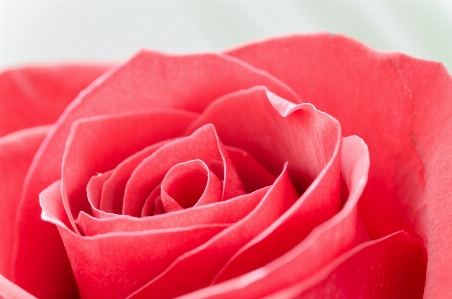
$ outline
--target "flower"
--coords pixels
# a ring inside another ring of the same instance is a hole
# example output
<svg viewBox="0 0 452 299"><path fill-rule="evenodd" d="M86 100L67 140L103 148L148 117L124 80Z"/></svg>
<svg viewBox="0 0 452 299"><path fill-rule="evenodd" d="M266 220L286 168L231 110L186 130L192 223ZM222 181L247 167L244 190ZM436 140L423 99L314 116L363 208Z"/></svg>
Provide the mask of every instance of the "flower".
<svg viewBox="0 0 452 299"><path fill-rule="evenodd" d="M2 217L0 273L16 285L2 278L0 284L8 294L25 290L41 298L174 298L239 298L346 297L417 298L445 298L452 276L448 270L452 262L452 232L448 226L452 216L450 164L452 79L441 64L411 58L401 54L380 53L339 35L318 34L284 37L251 44L220 54L173 56L143 50L123 64L112 68L95 80L107 67L73 67L22 69L3 73L0 79L1 135L9 134L0 139L1 206L6 212ZM53 126L32 127L52 122L68 102L72 101Z"/></svg>

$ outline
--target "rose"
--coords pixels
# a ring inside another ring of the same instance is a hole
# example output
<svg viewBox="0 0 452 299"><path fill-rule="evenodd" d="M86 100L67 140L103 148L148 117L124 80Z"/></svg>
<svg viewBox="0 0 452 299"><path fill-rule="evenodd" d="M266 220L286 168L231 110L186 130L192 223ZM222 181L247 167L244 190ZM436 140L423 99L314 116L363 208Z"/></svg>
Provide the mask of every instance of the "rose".
<svg viewBox="0 0 452 299"><path fill-rule="evenodd" d="M3 275L40 297L77 297L77 291L64 248L53 226L39 220L37 197L42 190L43 218L56 224L64 241L82 297L125 297L134 291L133 298L170 290L171 297L202 288L187 297L327 296L333 291L335 295L444 298L451 278L447 269L451 263L448 222L452 205L448 202L450 179L448 175L451 79L442 66L397 54L379 54L347 38L329 35L299 36L277 39L251 45L228 52L227 55L173 57L144 51L123 65L111 70L80 94L51 129L37 153L25 180L23 191L20 189L29 164L47 129L30 129L1 138L3 203L9 214L2 219ZM198 207L171 212L179 208L177 189L208 185ZM113 195L105 202L100 185L111 176L121 178L109 171L127 157L129 162L116 167L135 187L124 188L124 178L106 184ZM173 160L159 169L167 176L152 178L152 187L161 183L160 197L148 190L142 179L153 175L158 161ZM121 199L125 191L123 208L127 214L138 216L144 206L144 213L162 213L162 207L169 213L137 220L129 216L115 216L111 212L121 212ZM152 146L141 153L166 159L155 159L151 172L134 153L148 145ZM356 137L339 138L357 133L369 146L371 163L367 187L360 197L367 176L366 146ZM2 105L31 112L11 92ZM309 104L296 105L298 99L289 86L304 100L338 118L341 125ZM17 121L21 127L50 122L45 116L30 124L30 118ZM407 235L420 236L426 249L428 263L426 268L421 244ZM1 286L11 293L17 289L6 281ZM184 175L191 175L193 185L184 185ZM5 133L20 128L5 124ZM201 113L200 115L166 108L177 108ZM269 209L269 199L282 201ZM195 157L186 152L196 146ZM12 169L20 156L21 167ZM154 124L164 122L167 126L157 128ZM226 200L217 204L219 193ZM247 194L234 198L243 192L241 181ZM182 152L182 161L173 158Z"/></svg>

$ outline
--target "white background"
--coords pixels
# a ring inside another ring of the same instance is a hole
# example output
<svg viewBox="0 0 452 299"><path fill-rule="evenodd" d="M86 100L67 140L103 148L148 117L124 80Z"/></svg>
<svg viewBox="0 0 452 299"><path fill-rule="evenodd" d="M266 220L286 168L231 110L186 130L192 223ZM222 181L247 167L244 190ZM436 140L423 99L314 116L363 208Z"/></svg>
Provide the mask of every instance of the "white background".
<svg viewBox="0 0 452 299"><path fill-rule="evenodd" d="M63 61L120 61L128 58L141 48L145 48L175 53L219 51L254 40L279 35L325 31L344 34L360 40L378 50L403 52L420 58L441 61L452 71L452 1L356 1L143 1L139 2L125 1L0 1L0 69L34 63L53 63Z"/></svg>

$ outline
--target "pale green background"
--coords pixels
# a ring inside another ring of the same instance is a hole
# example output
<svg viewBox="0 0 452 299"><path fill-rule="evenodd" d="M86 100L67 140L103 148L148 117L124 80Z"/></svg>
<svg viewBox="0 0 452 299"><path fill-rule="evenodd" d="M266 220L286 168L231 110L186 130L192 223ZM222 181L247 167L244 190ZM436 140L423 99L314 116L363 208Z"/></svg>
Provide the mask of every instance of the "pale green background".
<svg viewBox="0 0 452 299"><path fill-rule="evenodd" d="M354 1L150 1L146 2L74 1L45 2L41 1L0 1L0 68L35 63L44 63L60 61L94 61L103 60L118 61L126 59L141 48L146 48L175 53L219 51L247 42L272 36L300 33L325 31L344 34L360 40L372 47L381 50L402 52L418 57L443 62L450 71L452 67L452 1Z"/></svg>

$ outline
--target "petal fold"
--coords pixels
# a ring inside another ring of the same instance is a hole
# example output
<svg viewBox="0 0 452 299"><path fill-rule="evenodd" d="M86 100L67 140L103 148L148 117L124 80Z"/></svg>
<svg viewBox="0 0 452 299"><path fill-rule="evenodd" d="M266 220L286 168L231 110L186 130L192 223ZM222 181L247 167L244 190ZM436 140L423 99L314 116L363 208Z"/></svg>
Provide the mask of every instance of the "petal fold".
<svg viewBox="0 0 452 299"><path fill-rule="evenodd" d="M43 297L36 291L40 289L53 290L53 276L61 276L65 270L64 261L57 261L50 252L59 252L63 247L58 237L43 226L39 217L40 208L36 199L41 191L57 180L61 178L61 164L65 143L69 135L72 123L79 119L105 114L123 113L151 108L172 108L200 112L213 101L219 97L230 92L258 85L268 86L273 92L296 103L300 102L299 97L284 84L267 73L256 69L241 61L226 55L209 54L180 56L173 56L147 51L142 51L125 63L109 70L96 80L73 101L57 122L55 127L38 152L34 164L27 175L24 191L21 198L18 218L20 223L16 242L20 243L12 259L13 266L16 270L16 278L19 283L38 297ZM51 263L60 265L41 274L40 269ZM64 294L55 293L53 298L63 298ZM38 241L34 236L39 232L42 236Z"/></svg>
<svg viewBox="0 0 452 299"><path fill-rule="evenodd" d="M74 221L81 210L87 212L91 210L86 195L86 187L92 175L110 170L126 158L150 144L179 136L195 118L195 114L176 110L157 110L149 112L131 113L112 116L100 116L81 120L75 123L67 142L63 160L61 181L63 202L74 230L78 231Z"/></svg>
<svg viewBox="0 0 452 299"><path fill-rule="evenodd" d="M265 194L258 206L248 215L239 221L233 224L204 244L181 256L168 268L153 280L148 283L142 288L133 293L129 298L148 298L153 295L157 298L172 298L197 289L208 286L221 268L232 255L245 244L280 217L298 198L296 191L291 182L287 170L287 166L285 166L281 174L270 188Z"/></svg>
<svg viewBox="0 0 452 299"><path fill-rule="evenodd" d="M208 167L219 179L223 181L222 192L222 200L227 200L236 196L242 195L246 192L235 170L235 168L215 130L214 126L207 124L199 129L190 136L178 139L164 145L142 161L138 167L133 172L126 186L124 198L123 215L139 216L146 199L151 192L162 180L170 169L176 164L197 159L202 160Z"/></svg>
<svg viewBox="0 0 452 299"><path fill-rule="evenodd" d="M270 73L292 87L301 98L338 119L345 135L355 134L363 138L369 146L372 163L369 175L369 181L360 204L364 219L372 237L377 238L399 230L405 230L411 235L419 235L423 240L428 253L428 259L425 298L443 298L452 278L452 274L449 270L452 266L452 244L443 240L452 240L452 231L449 227L452 220L452 173L451 142L452 122L450 116L452 112L452 78L444 66L439 63L412 58L402 54L377 52L358 42L340 35L322 34L318 35L292 36L274 39L253 44L230 51L227 53Z"/></svg>
<svg viewBox="0 0 452 299"><path fill-rule="evenodd" d="M265 266L240 276L186 295L182 298L260 298L310 278L312 274L318 271L343 254L368 239L365 229L360 221L357 204L359 199L366 184L369 165L369 156L366 144L359 138L355 136L343 138L341 153L341 173L349 191L349 196L342 210L332 218L316 227L302 242L284 255L276 259Z"/></svg>
<svg viewBox="0 0 452 299"><path fill-rule="evenodd" d="M122 298L154 277L168 266L180 255L204 243L230 225L226 224L199 225L180 228L122 233L112 233L91 237L84 237L77 234L67 227L70 223L64 209L60 191L60 180L45 189L40 195L40 202L43 210L42 218L56 225L63 241L77 282L81 298Z"/></svg>

